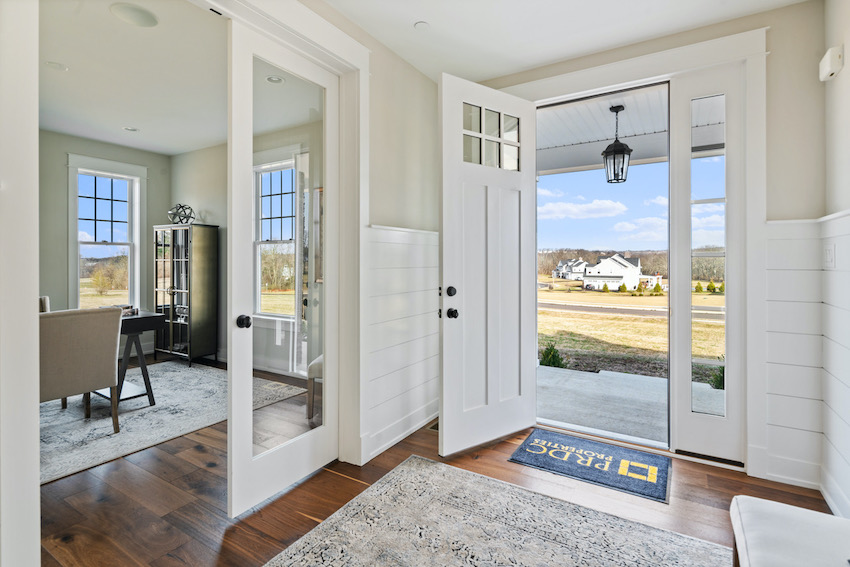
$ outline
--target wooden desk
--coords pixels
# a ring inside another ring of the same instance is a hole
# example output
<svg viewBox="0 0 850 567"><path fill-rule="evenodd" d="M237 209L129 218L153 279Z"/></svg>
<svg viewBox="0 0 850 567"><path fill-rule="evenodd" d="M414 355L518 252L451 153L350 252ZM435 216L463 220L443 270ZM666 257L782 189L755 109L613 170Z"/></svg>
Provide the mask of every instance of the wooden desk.
<svg viewBox="0 0 850 567"><path fill-rule="evenodd" d="M126 336L126 342L118 373L118 392L119 402L143 396L147 396L151 406L156 405L150 382L144 355L139 336L144 332L162 329L165 324L165 315L151 312L140 311L137 315L126 316L122 318L121 333ZM133 346L135 348L145 385L145 389L132 383L125 383L125 377ZM106 388L93 392L105 398L110 399L110 389Z"/></svg>

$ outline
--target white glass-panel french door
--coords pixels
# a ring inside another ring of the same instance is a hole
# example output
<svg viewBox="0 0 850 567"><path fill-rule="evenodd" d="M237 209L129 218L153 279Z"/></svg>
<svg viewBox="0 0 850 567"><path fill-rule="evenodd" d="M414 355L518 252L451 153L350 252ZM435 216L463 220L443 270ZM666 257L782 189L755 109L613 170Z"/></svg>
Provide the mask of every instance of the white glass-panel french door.
<svg viewBox="0 0 850 567"><path fill-rule="evenodd" d="M745 182L744 135L745 129L744 62L723 65L676 76L670 80L670 149L671 171L670 213L670 351L671 449L680 453L711 457L734 463L743 463L745 454L744 431L745 305Z"/></svg>
<svg viewBox="0 0 850 567"><path fill-rule="evenodd" d="M228 189L228 249L227 316L229 396L228 429L228 510L231 517L239 514L330 462L338 456L337 342L338 284L337 228L338 224L338 77L270 39L231 20L230 27Z"/></svg>

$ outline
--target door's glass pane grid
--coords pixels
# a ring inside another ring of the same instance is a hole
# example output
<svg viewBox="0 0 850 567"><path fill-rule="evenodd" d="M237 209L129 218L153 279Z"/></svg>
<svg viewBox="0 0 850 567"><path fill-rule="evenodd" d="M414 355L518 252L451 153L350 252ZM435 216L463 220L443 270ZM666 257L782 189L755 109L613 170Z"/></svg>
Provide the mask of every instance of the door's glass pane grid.
<svg viewBox="0 0 850 567"><path fill-rule="evenodd" d="M692 364L691 407L692 412L724 417L726 413L726 234L725 101L724 95L691 100L692 137L691 186L691 341Z"/></svg>
<svg viewBox="0 0 850 567"><path fill-rule="evenodd" d="M286 241L294 239L295 214L294 205L295 194L294 183L294 169L289 168L280 170L260 173L259 218L260 241Z"/></svg>
<svg viewBox="0 0 850 567"><path fill-rule="evenodd" d="M463 156L464 162L484 165L489 167L502 168L506 170L516 171L520 170L519 155L519 118L463 102ZM483 115L483 133L482 130L482 113Z"/></svg>
<svg viewBox="0 0 850 567"><path fill-rule="evenodd" d="M129 242L129 189L127 180L78 173L78 197L77 201L78 237L80 242L125 243Z"/></svg>

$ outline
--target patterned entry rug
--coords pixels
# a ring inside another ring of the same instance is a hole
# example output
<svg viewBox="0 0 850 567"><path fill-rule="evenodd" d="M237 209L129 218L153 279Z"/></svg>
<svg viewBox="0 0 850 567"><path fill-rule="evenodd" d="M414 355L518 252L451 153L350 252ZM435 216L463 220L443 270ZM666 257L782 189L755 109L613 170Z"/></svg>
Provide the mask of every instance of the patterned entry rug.
<svg viewBox="0 0 850 567"><path fill-rule="evenodd" d="M519 487L450 466L413 456L397 467L267 564L274 567L342 566L346 567L459 566L653 566L712 567L732 564L731 549L711 543L651 527L556 499Z"/></svg>
<svg viewBox="0 0 850 567"><path fill-rule="evenodd" d="M119 406L119 434L113 433L109 401L92 394L92 417L85 420L82 396L69 397L67 410L61 409L60 399L40 404L40 426L41 480L42 484L135 452L227 419L227 374L225 370L196 364L191 367L184 361L170 361L148 366L156 405L150 407L146 396L121 402ZM254 378L254 409L304 393L306 389L261 379ZM140 369L136 368L128 370L125 380L144 386Z"/></svg>
<svg viewBox="0 0 850 567"><path fill-rule="evenodd" d="M671 461L669 457L576 437L543 429L534 429L509 460L518 463L623 491L666 503Z"/></svg>

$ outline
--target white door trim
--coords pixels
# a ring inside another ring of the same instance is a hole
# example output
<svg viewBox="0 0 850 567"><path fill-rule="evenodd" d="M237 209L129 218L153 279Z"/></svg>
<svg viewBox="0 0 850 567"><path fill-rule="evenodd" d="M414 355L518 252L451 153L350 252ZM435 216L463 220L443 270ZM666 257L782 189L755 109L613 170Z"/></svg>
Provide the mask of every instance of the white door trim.
<svg viewBox="0 0 850 567"><path fill-rule="evenodd" d="M746 214L744 224L746 228L746 282L760 282L764 274L764 257L766 206L766 27L750 31L640 56L506 87L504 91L534 101L539 105L568 100L670 79L682 73L735 61L743 61L745 66L745 96ZM747 474L764 477L768 474L766 396L766 307L763 296L763 286L747 285L746 300L744 379L745 461Z"/></svg>

